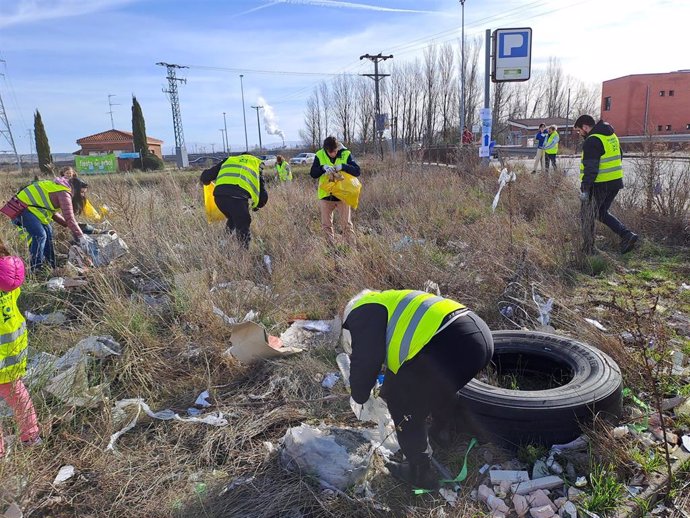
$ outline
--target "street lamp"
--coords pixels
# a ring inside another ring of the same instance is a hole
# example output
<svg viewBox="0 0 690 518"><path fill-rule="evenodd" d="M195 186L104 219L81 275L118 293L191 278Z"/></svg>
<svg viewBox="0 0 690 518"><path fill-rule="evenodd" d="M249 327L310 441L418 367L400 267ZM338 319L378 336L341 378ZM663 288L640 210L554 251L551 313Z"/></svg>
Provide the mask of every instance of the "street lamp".
<svg viewBox="0 0 690 518"><path fill-rule="evenodd" d="M462 145L462 138L463 128L465 124L465 106L464 102L465 90L465 47L464 24L464 5L466 0L459 0L461 4L462 19L461 32L461 65L460 78L461 82L460 103L460 114L459 129L460 141Z"/></svg>
<svg viewBox="0 0 690 518"><path fill-rule="evenodd" d="M246 146L245 152L248 152L248 142L247 131L246 120L245 105L244 101L243 84L243 74L239 75L241 83L242 101L243 116L244 122L245 144L245 148Z"/></svg>
<svg viewBox="0 0 690 518"><path fill-rule="evenodd" d="M259 115L259 110L265 108L261 105L257 106L252 106L250 107L256 110L257 118L257 123L259 139L259 149L261 150L262 148L261 131Z"/></svg>
<svg viewBox="0 0 690 518"><path fill-rule="evenodd" d="M224 125L225 133L224 131L225 138L224 145L224 149L226 153L229 153L229 146L227 129L226 112L223 112Z"/></svg>
<svg viewBox="0 0 690 518"><path fill-rule="evenodd" d="M225 153L227 154L226 135L225 131L222 127L219 131L221 132L222 137L222 141Z"/></svg>

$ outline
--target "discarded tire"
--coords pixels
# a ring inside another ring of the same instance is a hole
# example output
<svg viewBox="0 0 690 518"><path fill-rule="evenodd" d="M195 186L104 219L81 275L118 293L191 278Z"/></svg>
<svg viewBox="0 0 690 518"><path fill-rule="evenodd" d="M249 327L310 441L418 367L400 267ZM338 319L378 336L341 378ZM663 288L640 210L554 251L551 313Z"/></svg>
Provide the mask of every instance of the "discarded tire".
<svg viewBox="0 0 690 518"><path fill-rule="evenodd" d="M591 422L596 413L614 422L620 417L622 410L622 378L619 367L610 357L592 346L564 337L545 333L522 331L498 331L493 333L495 349L492 364L507 371L516 366L544 378L562 377L566 380L562 385L542 390L516 390L490 385L475 378L459 392L460 407L459 414L461 427L488 440L511 446L532 443L548 445L567 442L581 434L580 424Z"/></svg>

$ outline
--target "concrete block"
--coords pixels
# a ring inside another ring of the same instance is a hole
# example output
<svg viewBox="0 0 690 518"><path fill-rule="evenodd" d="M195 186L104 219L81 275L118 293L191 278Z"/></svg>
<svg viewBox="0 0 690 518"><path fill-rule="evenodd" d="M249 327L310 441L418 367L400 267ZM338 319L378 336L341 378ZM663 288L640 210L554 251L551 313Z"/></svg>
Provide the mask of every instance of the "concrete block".
<svg viewBox="0 0 690 518"><path fill-rule="evenodd" d="M492 489L487 486L483 484L479 486L477 496L480 502L487 502L489 496L495 496L495 495Z"/></svg>
<svg viewBox="0 0 690 518"><path fill-rule="evenodd" d="M489 472L491 483L497 485L504 481L508 481L512 483L525 482L530 480L529 474L527 471L509 470L492 470Z"/></svg>
<svg viewBox="0 0 690 518"><path fill-rule="evenodd" d="M534 518L552 518L555 514L551 507L548 505L540 507L534 507L530 508L530 515Z"/></svg>
<svg viewBox="0 0 690 518"><path fill-rule="evenodd" d="M549 489L563 486L564 482L560 477L554 476L549 476L530 481L513 484L511 487L512 492L516 494L525 495L537 490L538 489Z"/></svg>
<svg viewBox="0 0 690 518"><path fill-rule="evenodd" d="M503 500L495 496L489 496L486 503L492 511L498 511L505 514L509 514L509 509Z"/></svg>
<svg viewBox="0 0 690 518"><path fill-rule="evenodd" d="M563 505L559 511L559 516L562 518L577 518L577 508L572 502L568 501Z"/></svg>

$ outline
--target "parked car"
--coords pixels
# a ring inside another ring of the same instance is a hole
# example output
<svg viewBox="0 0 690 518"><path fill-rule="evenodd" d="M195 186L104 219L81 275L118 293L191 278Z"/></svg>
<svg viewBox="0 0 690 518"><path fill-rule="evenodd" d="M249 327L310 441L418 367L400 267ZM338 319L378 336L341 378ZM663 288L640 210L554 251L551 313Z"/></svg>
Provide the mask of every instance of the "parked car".
<svg viewBox="0 0 690 518"><path fill-rule="evenodd" d="M270 167L274 166L276 164L277 160L277 159L276 155L260 155L259 158L263 161L265 166Z"/></svg>
<svg viewBox="0 0 690 518"><path fill-rule="evenodd" d="M298 165L309 165L314 162L315 154L313 153L300 153L294 157L290 158L289 164Z"/></svg>

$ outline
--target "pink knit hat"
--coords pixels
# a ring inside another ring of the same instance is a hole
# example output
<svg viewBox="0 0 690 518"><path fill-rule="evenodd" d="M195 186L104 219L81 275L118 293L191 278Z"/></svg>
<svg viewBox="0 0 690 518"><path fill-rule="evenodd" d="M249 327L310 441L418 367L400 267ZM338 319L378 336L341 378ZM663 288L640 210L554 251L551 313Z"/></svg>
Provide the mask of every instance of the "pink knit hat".
<svg viewBox="0 0 690 518"><path fill-rule="evenodd" d="M3 257L0 257L0 291L10 292L14 290L23 284L25 277L25 267L22 259L16 256L7 256Z"/></svg>

